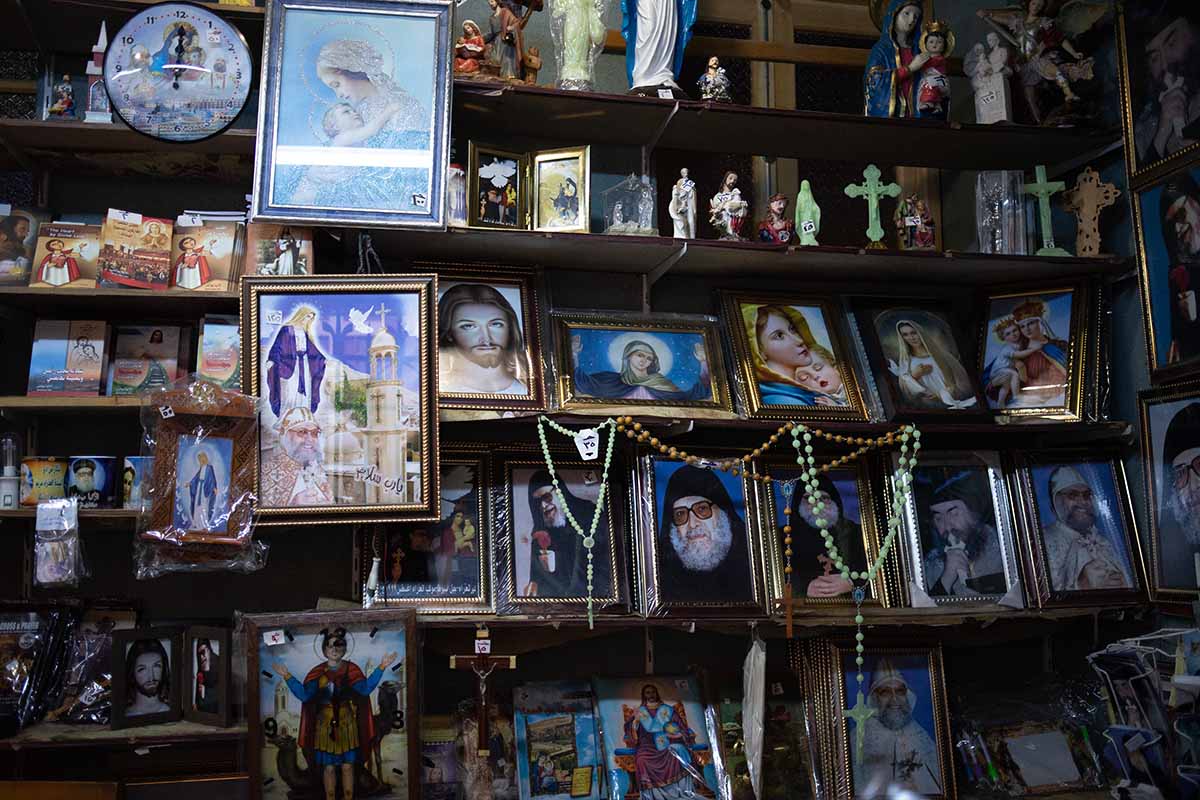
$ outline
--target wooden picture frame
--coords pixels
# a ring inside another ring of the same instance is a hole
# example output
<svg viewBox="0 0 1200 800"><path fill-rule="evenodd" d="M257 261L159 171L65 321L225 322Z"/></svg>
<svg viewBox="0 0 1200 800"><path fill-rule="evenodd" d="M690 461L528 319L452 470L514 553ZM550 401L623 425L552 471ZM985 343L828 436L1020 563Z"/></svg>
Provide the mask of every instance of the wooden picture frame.
<svg viewBox="0 0 1200 800"><path fill-rule="evenodd" d="M111 671L112 679L112 695L111 728L115 730L177 721L182 717L181 704L181 679L180 658L182 650L182 631L175 627L142 627L112 631ZM155 695L142 695L148 698L144 703L150 705L166 705L165 709L129 713L131 695L140 691L137 685L139 668L143 670L147 686L157 684L158 690ZM139 665L138 660L148 655L150 662L157 661L162 667L156 674L153 663ZM163 654L169 663L161 665ZM162 686L164 679L168 685Z"/></svg>
<svg viewBox="0 0 1200 800"><path fill-rule="evenodd" d="M750 418L780 418L819 421L866 421L867 415L858 379L853 368L853 352L842 332L842 316L831 299L823 297L787 294L747 294L725 290L721 295L725 326L732 343L743 404Z"/></svg>
<svg viewBox="0 0 1200 800"><path fill-rule="evenodd" d="M979 384L988 409L998 417L1016 420L1035 418L1072 422L1082 421L1086 415L1085 398L1095 396L1094 380L1099 353L1096 334L1091 328L1091 321L1097 318L1098 297L1086 281L1072 282L992 291L986 295L984 320L979 328L978 365ZM1024 334L1026 329L1047 341L1036 344ZM1047 387L1061 386L1061 398L1048 395ZM1061 372L1060 384L1050 383ZM1026 398L1019 397L1022 392L1037 394ZM998 403L1001 391L1005 396L1005 404ZM1011 353L1029 353L1023 357L1013 357ZM1067 339L1061 339L1064 323Z"/></svg>
<svg viewBox="0 0 1200 800"><path fill-rule="evenodd" d="M1188 602L1200 593L1200 570L1196 565L1199 552L1189 544L1188 532L1182 525L1197 518L1190 509L1200 489L1200 477L1184 458L1190 450L1200 447L1200 380L1144 391L1138 394L1141 450L1146 508L1150 522L1150 567L1149 572L1152 600ZM1181 487L1176 487L1173 476L1177 469L1188 479ZM1186 489L1187 497L1179 493Z"/></svg>
<svg viewBox="0 0 1200 800"><path fill-rule="evenodd" d="M493 560L492 526L489 501L491 473L489 450L481 446L454 445L442 449L440 456L441 517L439 521L399 526L372 526L360 532L358 573L355 577L361 588L364 608L413 607L424 613L492 613L494 608L492 564ZM438 581L425 592L420 584L402 582L414 558L425 561L413 568L415 574ZM380 559L378 582L373 596L367 588L374 558ZM460 538L470 530L474 530L474 538ZM463 484L470 478L472 482L463 494ZM459 580L469 584L472 576L476 585L459 585ZM424 531L423 541L418 543L418 531ZM398 567L399 579L393 574Z"/></svg>
<svg viewBox="0 0 1200 800"><path fill-rule="evenodd" d="M534 152L529 156L530 214L530 226L533 231L590 233L590 144L582 147L561 148ZM573 164L573 170L568 169L565 177L560 181L554 180L552 165L563 162ZM557 196L549 196L557 182L559 190ZM567 193L566 188L574 184L574 195Z"/></svg>
<svg viewBox="0 0 1200 800"><path fill-rule="evenodd" d="M714 318L691 315L654 315L562 310L554 310L550 316L558 370L557 381L558 402L564 410L598 414L619 413L682 414L706 413L728 418L732 408L719 332ZM640 355L647 362L641 370L631 362ZM705 355L703 363L696 354L699 347Z"/></svg>
<svg viewBox="0 0 1200 800"><path fill-rule="evenodd" d="M437 262L415 262L413 269L438 274L437 304L438 308L438 405L442 408L512 411L543 411L547 409L542 342L542 299L541 274L535 269L504 265ZM458 354L463 347L481 343L492 343L497 336L508 337L501 350L510 357L493 368L479 364L478 358ZM505 370L513 382L508 386L473 384L472 377L485 369ZM468 310L479 305L492 306L494 319L456 318L460 309ZM498 334L483 327L494 321L502 321L507 329ZM474 328L459 330L459 322L474 323Z"/></svg>
<svg viewBox="0 0 1200 800"><path fill-rule="evenodd" d="M183 717L188 720L220 727L229 727L232 711L232 665L233 659L231 630L227 628L203 626L191 626L184 631L182 657L180 665L181 685L184 677L191 678L186 682L188 694L182 697ZM206 644L209 650L210 668L204 672L204 680L200 680L202 658L199 647Z"/></svg>
<svg viewBox="0 0 1200 800"><path fill-rule="evenodd" d="M284 524L302 519L330 522L374 522L436 519L438 508L438 434L435 333L437 276L430 273L370 276L276 278L257 276L242 278L242 387L260 397L258 504L259 524Z"/></svg>
<svg viewBox="0 0 1200 800"><path fill-rule="evenodd" d="M199 382L186 388L161 391L152 396L157 408L155 449L150 484L142 491L149 502L149 520L141 538L188 544L243 544L249 538L254 507L255 477L258 472L258 417L255 398L221 388L211 382ZM196 505L200 514L208 516L203 527L195 527ZM208 474L215 477L211 494L206 491ZM189 489L183 497L179 496L184 486ZM205 494L212 503L205 505Z"/></svg>
<svg viewBox="0 0 1200 800"><path fill-rule="evenodd" d="M379 651L379 664L388 652L397 652L399 660L383 669L375 691L382 695L387 682L397 683L393 676L403 669L403 684L388 689L388 696L398 703L403 699L403 709L387 701L378 721L387 726L381 741L398 734L396 723L403 719L404 742L401 751L407 760L401 771L407 782L407 800L420 800L420 754L418 672L416 613L408 608L335 612L310 612L245 616L244 630L247 658L247 700L249 769L253 799L266 800L288 796L286 781L264 762L264 748L275 739L286 743L300 728L288 726L288 720L296 715L287 710L291 690L272 669L279 662L290 672L289 661L309 672L325 667L325 655L318 654L324 631L347 630L347 648L340 660L354 664L369 682L368 664L361 654L363 647ZM263 684L270 686L273 713L263 717ZM322 778L321 770L310 769L315 776L313 785L319 792ZM382 780L395 779L396 773L385 767ZM360 758L354 762L354 771L364 768L366 759ZM394 634L376 644L375 637L381 633ZM340 780L340 770L333 768L335 780ZM403 646L403 653L388 648ZM367 644L352 642L359 637ZM294 674L298 683L304 680Z"/></svg>
<svg viewBox="0 0 1200 800"><path fill-rule="evenodd" d="M1029 595L1041 607L1120 604L1145 601L1147 594L1138 532L1122 461L1117 453L1106 454L1093 451L1015 452L1011 489L1020 521ZM1085 546L1084 537L1070 526L1068 519L1074 514L1092 514L1095 544ZM1093 574L1110 583L1125 582L1126 588L1092 588L1078 585L1094 579ZM1058 493L1076 492L1063 500L1068 521L1060 518ZM1074 505L1089 506L1075 513ZM1100 565L1108 565L1101 574Z"/></svg>
<svg viewBox="0 0 1200 800"><path fill-rule="evenodd" d="M750 481L744 472L740 475L693 466L668 456L644 455L635 462L631 501L635 521L636 579L641 591L641 611L647 616L722 616L749 617L766 615L762 568L760 563L759 520L752 510ZM710 540L705 551L697 550L690 534L693 528L705 532L693 538ZM685 509L675 505L688 496L704 498ZM728 547L720 545L720 530L728 520ZM696 508L705 500L710 508ZM664 518L669 504L672 518ZM675 514L686 520L677 525ZM723 511L723 521L714 511Z"/></svg>
<svg viewBox="0 0 1200 800"><path fill-rule="evenodd" d="M468 142L467 200L468 227L504 230L525 230L529 228L528 213L529 205L528 156L473 141ZM489 177L481 176L481 170L489 170ZM514 179L517 186L511 186ZM506 179L498 184L498 179Z"/></svg>

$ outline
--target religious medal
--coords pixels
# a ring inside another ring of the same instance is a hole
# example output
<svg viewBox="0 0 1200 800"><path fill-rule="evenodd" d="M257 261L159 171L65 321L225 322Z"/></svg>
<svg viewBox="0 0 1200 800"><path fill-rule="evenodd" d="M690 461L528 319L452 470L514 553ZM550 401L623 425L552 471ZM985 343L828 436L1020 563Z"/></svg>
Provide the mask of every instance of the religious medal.
<svg viewBox="0 0 1200 800"><path fill-rule="evenodd" d="M131 128L163 141L192 142L215 136L231 126L247 103L254 65L244 37L235 27L212 11L192 3L170 2L147 7L128 21L115 36L105 56L103 79L114 110Z"/></svg>

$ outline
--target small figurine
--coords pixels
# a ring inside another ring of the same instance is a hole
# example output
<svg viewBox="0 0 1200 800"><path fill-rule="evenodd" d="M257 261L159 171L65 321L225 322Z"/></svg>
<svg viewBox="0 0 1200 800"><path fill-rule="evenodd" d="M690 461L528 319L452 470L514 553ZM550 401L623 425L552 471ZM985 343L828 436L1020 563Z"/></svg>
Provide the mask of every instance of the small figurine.
<svg viewBox="0 0 1200 800"><path fill-rule="evenodd" d="M1039 218L1042 230L1043 246L1035 254L1039 256L1071 256L1065 249L1057 247L1053 234L1051 218L1051 195L1065 190L1065 183L1060 181L1051 182L1047 181L1045 165L1039 165L1035 168L1036 182L1024 185L1025 193L1037 196L1039 205Z"/></svg>
<svg viewBox="0 0 1200 800"><path fill-rule="evenodd" d="M74 90L71 82L70 75L64 74L61 80L53 86L52 97L52 102L47 111L48 118L75 119L75 109Z"/></svg>
<svg viewBox="0 0 1200 800"><path fill-rule="evenodd" d="M454 75L474 75L480 73L483 69L483 63L489 50L481 30L475 21L468 19L463 22L463 35L459 37L455 44L455 55L453 65Z"/></svg>
<svg viewBox="0 0 1200 800"><path fill-rule="evenodd" d="M530 85L537 85L537 77L543 63L538 46L530 46L524 56L524 71L525 73L524 82Z"/></svg>
<svg viewBox="0 0 1200 800"><path fill-rule="evenodd" d="M731 85L724 68L720 66L719 57L713 56L708 59L706 70L697 81L702 101L730 102L734 101L730 92Z"/></svg>
<svg viewBox="0 0 1200 800"><path fill-rule="evenodd" d="M912 193L898 202L894 217L894 221L901 250L936 250L935 223L926 203L916 193Z"/></svg>
<svg viewBox="0 0 1200 800"><path fill-rule="evenodd" d="M918 116L944 120L948 118L951 94L949 78L948 58L953 52L956 38L946 22L934 20L925 24L920 46L922 53L929 56L920 74L920 79L917 90Z"/></svg>
<svg viewBox="0 0 1200 800"><path fill-rule="evenodd" d="M977 10L977 16L989 23L1018 49L1018 67L1028 108L1035 123L1048 125L1071 124L1081 117L1082 100L1075 90L1077 82L1093 80L1095 59L1085 56L1077 50L1071 38L1085 33L1106 16L1111 4L1095 0L1067 0L1054 15L1050 14L1050 0L1023 0L1020 7ZM1044 105L1043 94L1062 96L1062 101L1048 111Z"/></svg>
<svg viewBox="0 0 1200 800"><path fill-rule="evenodd" d="M730 171L725 174L720 190L710 199L710 224L718 230L721 240L732 241L743 241L741 232L749 213L749 203L742 199L740 191L737 187L738 176L736 172Z"/></svg>
<svg viewBox="0 0 1200 800"><path fill-rule="evenodd" d="M534 48L525 51L524 31L533 12L541 9L542 4L539 0L529 5L520 17L513 9L521 7L504 0L487 0L491 13L489 17L489 33L483 38L488 45L488 63L483 71L488 75L515 82L529 82L528 70L532 70L536 78L536 71L541 65L540 56Z"/></svg>
<svg viewBox="0 0 1200 800"><path fill-rule="evenodd" d="M106 28L106 22L102 21L98 38L92 49L92 59L86 66L86 72L88 83L88 91L84 122L92 123L112 123L112 117L109 100L103 79L103 64L108 42Z"/></svg>
<svg viewBox="0 0 1200 800"><path fill-rule="evenodd" d="M1013 74L1009 49L1002 44L999 34L993 31L986 35L988 49L978 42L964 59L964 71L971 81L975 94L976 123L993 124L999 122L1009 122L1013 121L1012 98L1009 77Z"/></svg>
<svg viewBox="0 0 1200 800"><path fill-rule="evenodd" d="M877 117L919 117L914 90L917 76L930 56L920 52L918 37L923 15L923 0L889 0L882 22L880 38L872 48L864 73L865 115Z"/></svg>
<svg viewBox="0 0 1200 800"><path fill-rule="evenodd" d="M1121 193L1113 183L1101 183L1099 174L1090 167L1086 167L1080 174L1074 188L1065 194L1064 208L1077 216L1077 232L1076 255L1080 257L1095 257L1100 255L1100 235L1098 221L1101 210L1113 205Z"/></svg>
<svg viewBox="0 0 1200 800"><path fill-rule="evenodd" d="M844 193L851 198L865 198L868 203L868 219L869 223L866 233L869 240L868 249L884 249L882 242L884 234L880 219L879 201L881 197L897 197L901 191L901 187L895 183L883 184L879 181L882 174L877 165L871 164L862 172L866 182L862 184L849 184L844 189Z"/></svg>
<svg viewBox="0 0 1200 800"><path fill-rule="evenodd" d="M696 237L696 183L689 178L689 170L683 167L680 171L680 179L674 184L668 209L673 222L673 238L691 239Z"/></svg>
<svg viewBox="0 0 1200 800"><path fill-rule="evenodd" d="M697 18L699 0L621 0L622 20L621 32L626 44L626 68L632 94L655 97L662 95L680 98L686 97L676 82L683 65L684 52L692 36L692 30Z"/></svg>
<svg viewBox="0 0 1200 800"><path fill-rule="evenodd" d="M794 222L785 216L789 199L781 193L777 193L769 198L768 217L760 222L758 228L758 240L763 243L776 244L790 244L795 238L796 227Z"/></svg>
<svg viewBox="0 0 1200 800"><path fill-rule="evenodd" d="M639 176L631 173L627 178L602 193L604 199L606 226L605 233L612 235L625 235L658 236L656 223L656 192L654 184L649 176Z"/></svg>
<svg viewBox="0 0 1200 800"><path fill-rule="evenodd" d="M549 0L550 26L556 46L558 73L557 89L574 91L591 91L593 87L595 61L604 44L606 33L604 21L607 10L608 0Z"/></svg>
<svg viewBox="0 0 1200 800"><path fill-rule="evenodd" d="M805 178L801 183L796 203L795 222L795 227L800 239L799 244L803 246L819 246L817 236L820 232L821 220L821 211L813 196L810 182Z"/></svg>

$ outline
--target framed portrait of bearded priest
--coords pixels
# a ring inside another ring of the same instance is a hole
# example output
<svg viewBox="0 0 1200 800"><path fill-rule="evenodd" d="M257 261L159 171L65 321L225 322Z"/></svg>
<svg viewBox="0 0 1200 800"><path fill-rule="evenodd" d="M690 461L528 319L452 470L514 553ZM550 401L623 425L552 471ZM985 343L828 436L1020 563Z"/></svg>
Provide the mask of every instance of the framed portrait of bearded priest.
<svg viewBox="0 0 1200 800"><path fill-rule="evenodd" d="M647 455L636 461L635 489L630 493L634 506L642 611L648 616L668 616L674 614L744 617L766 613L759 543L759 521L750 509L750 482L744 475L698 466L673 458Z"/></svg>
<svg viewBox="0 0 1200 800"><path fill-rule="evenodd" d="M437 306L438 404L441 409L469 409L507 411L540 411L546 408L542 347L540 274L531 268L434 262L415 262L413 269L438 274Z"/></svg>
<svg viewBox="0 0 1200 800"><path fill-rule="evenodd" d="M585 616L588 612L589 590L594 613L622 613L628 606L622 546L625 531L624 472L614 458L605 484L602 460L580 461L576 450L551 450L555 475L550 474L541 450L531 448L525 451L515 450L493 456L492 519L497 538L496 599L498 614L532 614L553 611L559 615Z"/></svg>
<svg viewBox="0 0 1200 800"><path fill-rule="evenodd" d="M1029 596L1041 606L1134 603L1145 600L1146 594L1140 544L1121 459L1116 453L1062 452L1015 452L1011 481L1021 525Z"/></svg>
<svg viewBox="0 0 1200 800"><path fill-rule="evenodd" d="M1142 453L1148 512L1150 520L1150 581L1154 600L1185 600L1200 593L1200 381L1186 383L1139 393Z"/></svg>

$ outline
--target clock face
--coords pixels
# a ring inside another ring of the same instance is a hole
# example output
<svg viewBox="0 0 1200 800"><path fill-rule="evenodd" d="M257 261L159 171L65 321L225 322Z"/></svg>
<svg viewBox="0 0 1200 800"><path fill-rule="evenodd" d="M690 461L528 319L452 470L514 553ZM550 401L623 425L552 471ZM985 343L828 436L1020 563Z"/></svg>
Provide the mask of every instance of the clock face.
<svg viewBox="0 0 1200 800"><path fill-rule="evenodd" d="M253 70L249 49L241 33L217 14L191 3L169 2L147 7L129 20L111 41L105 56L104 80L113 108L130 127L161 140L189 143L218 134L233 123L247 101Z"/></svg>

